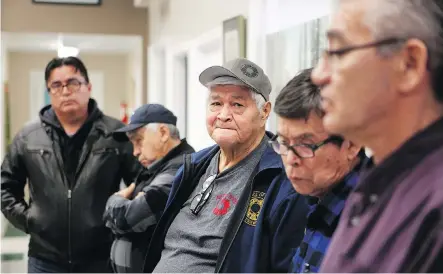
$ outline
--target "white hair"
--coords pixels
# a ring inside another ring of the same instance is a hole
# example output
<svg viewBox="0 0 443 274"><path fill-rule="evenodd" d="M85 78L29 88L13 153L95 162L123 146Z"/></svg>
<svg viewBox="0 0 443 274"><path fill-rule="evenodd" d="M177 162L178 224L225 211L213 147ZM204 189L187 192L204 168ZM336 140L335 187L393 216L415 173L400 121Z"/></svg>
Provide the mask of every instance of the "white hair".
<svg viewBox="0 0 443 274"><path fill-rule="evenodd" d="M160 125L164 125L169 129L170 137L173 139L180 140L180 135L179 131L177 127L171 124L152 123L151 123L145 126L145 128L146 128L153 131L157 131Z"/></svg>
<svg viewBox="0 0 443 274"><path fill-rule="evenodd" d="M440 34L442 30L441 21L443 18L443 12L441 8L437 6L436 2L432 0L385 0L379 1L378 6L373 2L374 7L365 15L365 23L370 29L376 39L395 38L415 38L424 42L428 49L428 55L429 64L431 69L442 64L443 52L443 38ZM392 45L391 47L385 46L379 48L381 54L388 55L401 45Z"/></svg>
<svg viewBox="0 0 443 274"><path fill-rule="evenodd" d="M427 63L432 79L432 85L437 99L443 102L443 96L442 92L443 82L440 77L443 70L443 4L437 0L367 0L372 5L365 14L363 23L369 28L375 40L380 40L393 38L402 39L409 39L414 38L420 40L426 45L428 53L428 58ZM402 47L403 43L396 43L379 46L377 49L378 54L383 57L389 57L396 53ZM336 0L339 7L340 3L351 0ZM355 6L355 1L352 2Z"/></svg>
<svg viewBox="0 0 443 274"><path fill-rule="evenodd" d="M256 92L243 82L240 80L236 78L228 76L224 76L226 77L219 77L205 85L210 90L216 86L231 85L239 86L248 90L252 99L253 99L256 105L258 110L262 113L264 105L266 104L266 101L264 97L260 94Z"/></svg>

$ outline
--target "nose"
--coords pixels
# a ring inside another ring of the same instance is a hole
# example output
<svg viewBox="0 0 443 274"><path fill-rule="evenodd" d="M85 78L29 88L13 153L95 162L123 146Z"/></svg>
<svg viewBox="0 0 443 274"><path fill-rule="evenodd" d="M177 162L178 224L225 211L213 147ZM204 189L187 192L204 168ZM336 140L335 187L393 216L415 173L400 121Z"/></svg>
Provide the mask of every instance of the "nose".
<svg viewBox="0 0 443 274"><path fill-rule="evenodd" d="M67 85L63 85L62 87L61 94L64 95L70 95L72 92L69 90Z"/></svg>
<svg viewBox="0 0 443 274"><path fill-rule="evenodd" d="M133 151L133 156L138 157L139 156L141 152L139 148L136 146L134 146Z"/></svg>
<svg viewBox="0 0 443 274"><path fill-rule="evenodd" d="M292 150L289 150L286 156L286 162L291 166L299 166L301 164L301 160L299 156L295 154Z"/></svg>
<svg viewBox="0 0 443 274"><path fill-rule="evenodd" d="M230 107L225 105L220 111L217 117L220 120L224 122L227 122L231 120L232 118L232 113L230 109Z"/></svg>
<svg viewBox="0 0 443 274"><path fill-rule="evenodd" d="M320 87L323 86L327 85L330 79L330 71L329 67L327 63L327 59L324 57L322 57L312 71L311 75L311 79L314 84Z"/></svg>

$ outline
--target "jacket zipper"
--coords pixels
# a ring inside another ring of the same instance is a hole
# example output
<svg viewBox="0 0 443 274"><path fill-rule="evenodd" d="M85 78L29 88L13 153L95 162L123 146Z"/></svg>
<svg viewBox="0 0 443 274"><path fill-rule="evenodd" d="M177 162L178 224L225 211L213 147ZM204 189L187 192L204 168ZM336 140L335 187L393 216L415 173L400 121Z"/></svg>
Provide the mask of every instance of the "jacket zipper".
<svg viewBox="0 0 443 274"><path fill-rule="evenodd" d="M62 161L60 157L59 151L56 146L54 142L52 142L53 149L55 154L56 161L60 171L60 175L65 185L68 189L67 197L68 207L68 261L70 265L72 262L71 239L71 202L72 192L69 186L69 184L66 180L64 172L63 166L61 163Z"/></svg>
<svg viewBox="0 0 443 274"><path fill-rule="evenodd" d="M68 189L68 197L67 195L68 201L68 258L69 264L72 264L71 238L71 203L72 193L71 189Z"/></svg>

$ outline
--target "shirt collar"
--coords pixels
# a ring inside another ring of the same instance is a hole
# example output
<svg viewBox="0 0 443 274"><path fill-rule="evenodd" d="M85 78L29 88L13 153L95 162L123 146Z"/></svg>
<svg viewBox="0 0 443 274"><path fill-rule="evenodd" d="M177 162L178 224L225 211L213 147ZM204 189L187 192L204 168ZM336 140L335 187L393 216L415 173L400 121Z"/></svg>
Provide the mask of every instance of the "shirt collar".
<svg viewBox="0 0 443 274"><path fill-rule="evenodd" d="M359 174L362 164L360 163L350 172L333 188L321 199L313 197L308 197L308 203L310 203L311 207L310 213L308 219L308 226L315 228L325 225L334 230L338 219L345 205L345 202L350 193L355 187L359 178Z"/></svg>
<svg viewBox="0 0 443 274"><path fill-rule="evenodd" d="M416 134L407 141L399 148L379 164L375 165L371 159L364 164L364 170L361 177L360 182L354 191L360 192L365 195L372 195L370 194L380 195L385 192L386 189L391 187L395 178L404 172L409 171L428 155L443 145L441 137L441 133L443 130L443 118L441 118L428 127Z"/></svg>

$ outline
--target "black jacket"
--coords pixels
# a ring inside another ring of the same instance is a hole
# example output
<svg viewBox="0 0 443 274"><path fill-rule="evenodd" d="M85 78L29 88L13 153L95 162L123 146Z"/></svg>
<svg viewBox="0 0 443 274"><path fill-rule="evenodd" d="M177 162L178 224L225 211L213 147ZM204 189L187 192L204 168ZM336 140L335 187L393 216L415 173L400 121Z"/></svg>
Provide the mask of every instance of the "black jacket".
<svg viewBox="0 0 443 274"><path fill-rule="evenodd" d="M111 253L111 259L113 262L114 270L119 273L138 273L142 272L144 259L151 236L157 222L160 218L166 204L175 174L179 168L183 165L184 155L193 153L194 149L183 139L179 145L174 148L166 155L150 167L141 175L137 178L136 187L131 201L119 195L112 195L108 200L104 217L106 224L114 233L116 237ZM141 191L145 193L144 197L133 199ZM130 258L128 261L122 258Z"/></svg>
<svg viewBox="0 0 443 274"><path fill-rule="evenodd" d="M111 132L124 124L105 115L97 107L95 101L91 100L89 104L89 119L71 139L66 135L59 124L53 111L49 105L40 111L40 121L28 124L16 135L1 166L1 209L6 218L16 227L30 234L29 256L45 259L59 263L81 263L108 258L112 241L112 233L103 223L102 217L107 199L118 190L121 180L130 183L143 168L132 155L132 147L130 143L119 143L112 139ZM24 199L24 186L29 181L30 200L28 205Z"/></svg>

